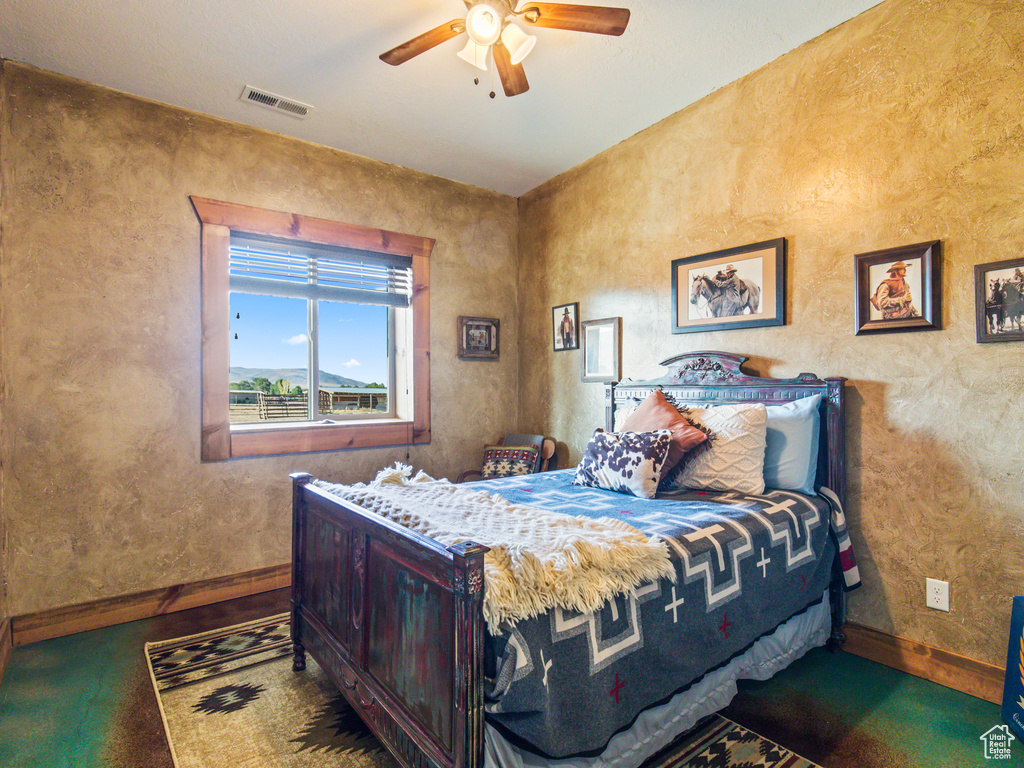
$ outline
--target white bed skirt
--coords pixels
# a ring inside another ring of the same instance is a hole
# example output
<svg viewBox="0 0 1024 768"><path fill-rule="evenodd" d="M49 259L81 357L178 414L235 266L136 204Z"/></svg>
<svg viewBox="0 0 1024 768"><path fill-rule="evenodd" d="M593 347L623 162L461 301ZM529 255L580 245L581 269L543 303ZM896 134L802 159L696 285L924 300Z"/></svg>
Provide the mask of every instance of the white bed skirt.
<svg viewBox="0 0 1024 768"><path fill-rule="evenodd" d="M546 758L511 744L489 723L485 722L485 768L635 768L705 717L725 708L737 692L737 681L741 679L766 680L815 647L824 645L832 632L828 590L822 601L778 627L774 632L759 639L745 652L721 667L708 673L684 692L677 694L666 703L641 712L632 726L614 736L602 754L592 757Z"/></svg>

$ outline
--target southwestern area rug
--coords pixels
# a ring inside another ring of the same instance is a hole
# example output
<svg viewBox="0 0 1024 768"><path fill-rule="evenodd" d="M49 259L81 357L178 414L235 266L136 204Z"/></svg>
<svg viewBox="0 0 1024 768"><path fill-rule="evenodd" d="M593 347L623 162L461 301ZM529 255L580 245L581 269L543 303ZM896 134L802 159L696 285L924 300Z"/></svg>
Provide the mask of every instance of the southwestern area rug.
<svg viewBox="0 0 1024 768"><path fill-rule="evenodd" d="M299 675L292 671L288 613L274 617L175 640L146 644L146 653L173 759L177 768L264 768L271 765L292 768L399 768L396 763L350 707L325 674L307 655L307 670ZM813 763L724 718L715 716L651 759L642 768L819 768Z"/></svg>

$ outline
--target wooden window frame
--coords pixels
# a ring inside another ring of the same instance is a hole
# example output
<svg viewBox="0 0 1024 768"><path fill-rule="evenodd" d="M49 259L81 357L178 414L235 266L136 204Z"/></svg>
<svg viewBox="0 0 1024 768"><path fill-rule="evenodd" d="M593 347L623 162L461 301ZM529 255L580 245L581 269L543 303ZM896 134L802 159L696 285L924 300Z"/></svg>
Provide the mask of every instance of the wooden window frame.
<svg viewBox="0 0 1024 768"><path fill-rule="evenodd" d="M218 461L232 458L395 445L430 443L430 361L429 260L435 240L427 238L192 196L190 200L201 223L202 312L201 363L202 404L201 460ZM278 425L232 431L229 416L229 284L228 251L232 231L412 257L413 265L411 378L412 382L411 414L399 411L398 418L323 424Z"/></svg>

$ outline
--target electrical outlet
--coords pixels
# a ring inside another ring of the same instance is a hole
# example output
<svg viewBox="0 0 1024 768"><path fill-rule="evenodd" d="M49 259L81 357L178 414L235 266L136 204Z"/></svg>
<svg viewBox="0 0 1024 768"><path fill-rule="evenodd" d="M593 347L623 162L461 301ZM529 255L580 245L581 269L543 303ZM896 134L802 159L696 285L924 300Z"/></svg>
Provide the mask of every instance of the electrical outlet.
<svg viewBox="0 0 1024 768"><path fill-rule="evenodd" d="M949 612L949 587L948 582L938 580L930 578L926 578L926 603L927 607L938 610Z"/></svg>

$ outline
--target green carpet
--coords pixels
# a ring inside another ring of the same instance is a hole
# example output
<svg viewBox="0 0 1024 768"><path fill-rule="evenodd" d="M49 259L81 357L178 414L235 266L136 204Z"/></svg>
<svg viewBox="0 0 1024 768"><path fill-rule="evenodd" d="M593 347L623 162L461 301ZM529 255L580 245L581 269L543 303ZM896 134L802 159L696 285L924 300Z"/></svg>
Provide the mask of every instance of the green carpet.
<svg viewBox="0 0 1024 768"><path fill-rule="evenodd" d="M1011 760L985 760L981 735L1003 722L996 705L849 654L832 654L817 648L767 682L741 681L740 692L723 714L831 768L966 768L997 765L1024 766L1024 745L1014 743Z"/></svg>
<svg viewBox="0 0 1024 768"><path fill-rule="evenodd" d="M144 642L172 638L251 620L288 609L289 590L277 591L26 645L15 647L0 685L0 765L4 768L173 768L143 648Z"/></svg>
<svg viewBox="0 0 1024 768"><path fill-rule="evenodd" d="M125 624L99 632L84 633L15 649L0 688L0 766L15 768L68 767L105 765L106 737L110 721L116 718L124 697L126 684L132 664L123 649L142 642L138 624ZM28 733L37 744L45 745L42 754L24 740Z"/></svg>
<svg viewBox="0 0 1024 768"><path fill-rule="evenodd" d="M310 658L306 671L296 674L291 668L288 614L175 640L146 644L150 666L176 768L260 768L271 765L284 768L398 768L395 762L350 707L320 668ZM813 763L722 717L715 716L649 760L643 768L817 768Z"/></svg>

